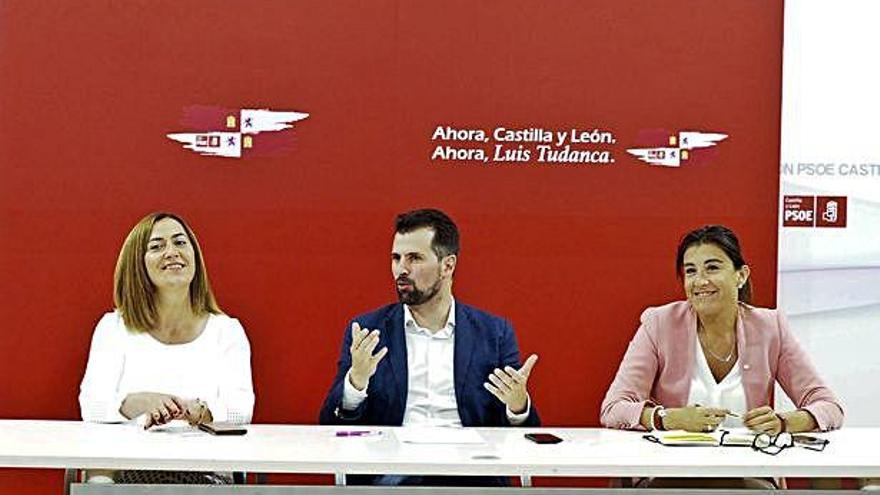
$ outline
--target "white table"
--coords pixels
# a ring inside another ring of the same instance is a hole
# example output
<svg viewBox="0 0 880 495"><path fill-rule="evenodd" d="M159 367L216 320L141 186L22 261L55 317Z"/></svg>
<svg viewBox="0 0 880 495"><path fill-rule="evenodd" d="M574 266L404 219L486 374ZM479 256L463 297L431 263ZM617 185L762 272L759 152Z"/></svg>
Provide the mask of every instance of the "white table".
<svg viewBox="0 0 880 495"><path fill-rule="evenodd" d="M0 420L0 468L79 468L236 471L268 473L385 474L619 477L661 476L674 477L880 477L880 428L850 428L823 435L832 441L823 453L792 447L773 457L745 447L666 447L643 440L642 433L588 428L545 428L541 429L487 428L475 429L487 442L481 445L440 445L404 444L397 441L394 428L369 428L382 431L381 435L358 437L335 437L335 432L346 428L305 425L248 425L248 435L236 437L216 437L200 432L146 432L132 425L110 425L65 421ZM523 432L548 431L565 439L558 445L537 445L523 438Z"/></svg>

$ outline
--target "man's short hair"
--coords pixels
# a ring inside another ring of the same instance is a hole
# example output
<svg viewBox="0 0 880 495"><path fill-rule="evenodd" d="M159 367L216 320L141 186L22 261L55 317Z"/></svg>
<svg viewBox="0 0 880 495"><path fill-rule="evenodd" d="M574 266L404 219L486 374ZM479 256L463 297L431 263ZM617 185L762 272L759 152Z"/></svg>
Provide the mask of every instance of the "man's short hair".
<svg viewBox="0 0 880 495"><path fill-rule="evenodd" d="M402 234L410 233L421 228L431 228L434 233L431 246L439 260L451 254L458 255L460 247L460 239L457 227L450 217L440 210L434 209L418 209L399 214L395 221L395 232Z"/></svg>

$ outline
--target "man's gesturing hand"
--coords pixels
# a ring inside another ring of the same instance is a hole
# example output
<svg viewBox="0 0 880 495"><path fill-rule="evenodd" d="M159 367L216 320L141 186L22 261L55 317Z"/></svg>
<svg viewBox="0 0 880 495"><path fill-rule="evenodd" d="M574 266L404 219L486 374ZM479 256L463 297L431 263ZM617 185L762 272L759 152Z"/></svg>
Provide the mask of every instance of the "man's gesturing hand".
<svg viewBox="0 0 880 495"><path fill-rule="evenodd" d="M388 352L387 346L378 351L374 356L373 352L378 344L380 338L380 334L379 330L362 329L358 323L354 322L351 329L352 342L350 347L351 359L351 367L349 377L351 384L358 390L363 390L367 387L369 379L373 376L376 371L378 364Z"/></svg>
<svg viewBox="0 0 880 495"><path fill-rule="evenodd" d="M497 368L488 377L489 382L484 382L484 387L504 403L505 403L513 414L521 414L525 412L528 401L528 396L526 387L528 379L533 367L538 359L537 355L531 354L519 371L507 365L504 370Z"/></svg>

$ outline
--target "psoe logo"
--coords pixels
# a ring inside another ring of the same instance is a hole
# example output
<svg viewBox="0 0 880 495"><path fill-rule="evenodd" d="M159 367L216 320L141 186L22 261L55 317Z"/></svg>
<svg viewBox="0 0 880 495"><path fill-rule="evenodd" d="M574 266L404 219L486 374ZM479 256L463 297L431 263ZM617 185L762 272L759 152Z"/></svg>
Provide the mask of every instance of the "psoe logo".
<svg viewBox="0 0 880 495"><path fill-rule="evenodd" d="M843 228L847 227L847 196L803 196L787 195L783 197L782 207L783 227L820 227Z"/></svg>
<svg viewBox="0 0 880 495"><path fill-rule="evenodd" d="M635 148L630 148L626 151L641 160L652 165L671 167L678 167L686 160L693 159L693 155L701 152L696 150L703 148L710 148L727 138L727 134L708 132L686 131L680 131L675 135L666 134L668 138L665 144L657 147ZM648 135L643 140L657 142L656 137Z"/></svg>
<svg viewBox="0 0 880 495"><path fill-rule="evenodd" d="M307 118L310 114L293 111L278 111L267 109L232 109L209 106L191 106L184 109L180 125L193 129L201 129L195 132L181 132L165 134L167 138L183 144L183 148L191 150L201 155L234 158L240 158L245 155L254 156L265 156L282 154L292 148L295 141L292 131L293 123Z"/></svg>

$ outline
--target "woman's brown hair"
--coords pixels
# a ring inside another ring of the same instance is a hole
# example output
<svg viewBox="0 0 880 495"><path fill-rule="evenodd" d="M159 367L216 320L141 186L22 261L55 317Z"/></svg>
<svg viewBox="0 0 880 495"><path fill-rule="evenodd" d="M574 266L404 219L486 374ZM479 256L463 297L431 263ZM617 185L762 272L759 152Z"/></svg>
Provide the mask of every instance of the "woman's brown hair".
<svg viewBox="0 0 880 495"><path fill-rule="evenodd" d="M144 261L148 242L154 226L159 221L168 218L175 220L183 227L192 245L195 258L195 272L189 288L190 303L193 313L197 315L222 313L213 295L207 275L202 253L194 233L187 223L180 217L174 214L163 212L156 212L148 215L139 221L128 235L121 249L114 274L114 302L126 325L131 331L144 332L154 329L157 321L156 289L149 277Z"/></svg>

